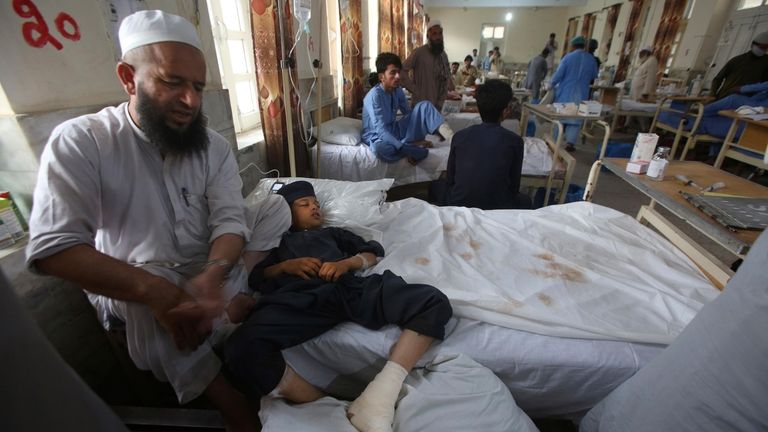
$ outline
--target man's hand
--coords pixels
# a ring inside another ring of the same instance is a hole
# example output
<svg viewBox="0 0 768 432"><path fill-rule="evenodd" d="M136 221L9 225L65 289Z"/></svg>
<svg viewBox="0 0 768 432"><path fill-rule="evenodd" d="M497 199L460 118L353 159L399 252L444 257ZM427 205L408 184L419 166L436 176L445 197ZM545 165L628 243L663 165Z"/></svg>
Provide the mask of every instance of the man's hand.
<svg viewBox="0 0 768 432"><path fill-rule="evenodd" d="M319 277L326 281L333 282L337 281L341 276L349 271L351 267L349 264L347 259L335 262L327 262L323 263L319 271Z"/></svg>
<svg viewBox="0 0 768 432"><path fill-rule="evenodd" d="M461 100L461 94L455 91L449 91L447 94L447 99L452 100Z"/></svg>
<svg viewBox="0 0 768 432"><path fill-rule="evenodd" d="M157 277L147 290L150 296L147 303L154 316L171 337L178 349L183 350L187 349L194 350L202 343L211 331L212 320L206 310L188 294L163 278Z"/></svg>
<svg viewBox="0 0 768 432"><path fill-rule="evenodd" d="M285 261L280 264L282 273L298 276L306 280L310 279L317 276L322 264L322 263L319 259L310 257L304 257L302 258L297 258Z"/></svg>

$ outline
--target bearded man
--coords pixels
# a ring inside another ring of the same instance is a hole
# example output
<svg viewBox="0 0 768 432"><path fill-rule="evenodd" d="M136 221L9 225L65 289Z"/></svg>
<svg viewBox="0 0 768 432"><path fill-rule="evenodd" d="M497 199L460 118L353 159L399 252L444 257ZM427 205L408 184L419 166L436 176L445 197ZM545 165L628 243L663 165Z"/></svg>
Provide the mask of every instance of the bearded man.
<svg viewBox="0 0 768 432"><path fill-rule="evenodd" d="M430 101L440 112L444 102L449 95L449 91L453 93L454 84L450 70L449 60L444 50L443 31L439 20L429 21L427 33L428 43L413 50L409 57L403 63L400 77L401 83L412 95L411 102L412 106L423 100ZM453 99L457 97L452 94L449 98Z"/></svg>
<svg viewBox="0 0 768 432"><path fill-rule="evenodd" d="M221 411L230 430L256 430L257 422L247 400L226 380L210 334L223 328L225 304L247 284L240 253L253 244L241 192L242 184L230 145L222 136L207 128L202 111L202 97L206 74L205 60L195 27L184 18L151 9L125 17L118 33L123 56L115 71L130 101L61 123L52 133L44 150L33 202L27 260L31 270L64 278L83 286L104 325L125 324L128 352L136 366L171 384L181 404L204 393ZM286 205L280 210L291 221Z"/></svg>

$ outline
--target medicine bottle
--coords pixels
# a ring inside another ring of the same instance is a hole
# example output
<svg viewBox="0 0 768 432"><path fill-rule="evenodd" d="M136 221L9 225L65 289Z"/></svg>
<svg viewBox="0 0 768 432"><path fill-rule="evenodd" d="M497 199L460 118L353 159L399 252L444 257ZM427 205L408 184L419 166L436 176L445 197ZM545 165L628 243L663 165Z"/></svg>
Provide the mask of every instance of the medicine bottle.
<svg viewBox="0 0 768 432"><path fill-rule="evenodd" d="M650 162L646 175L651 179L657 181L663 181L665 172L669 162L670 148L668 147L659 147Z"/></svg>

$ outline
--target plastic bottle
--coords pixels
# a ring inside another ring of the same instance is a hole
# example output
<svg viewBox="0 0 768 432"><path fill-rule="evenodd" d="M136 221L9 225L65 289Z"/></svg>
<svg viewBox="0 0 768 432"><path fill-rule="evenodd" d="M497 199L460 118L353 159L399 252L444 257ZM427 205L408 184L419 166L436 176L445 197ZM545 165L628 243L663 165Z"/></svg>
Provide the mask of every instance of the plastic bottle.
<svg viewBox="0 0 768 432"><path fill-rule="evenodd" d="M659 147L650 162L646 175L651 179L657 181L663 181L666 168L668 166L669 162L670 147Z"/></svg>
<svg viewBox="0 0 768 432"><path fill-rule="evenodd" d="M304 26L308 23L311 17L311 0L293 0L293 14L296 19Z"/></svg>
<svg viewBox="0 0 768 432"><path fill-rule="evenodd" d="M692 80L689 93L689 96L697 96L701 93L702 87L702 75L698 74L696 78Z"/></svg>

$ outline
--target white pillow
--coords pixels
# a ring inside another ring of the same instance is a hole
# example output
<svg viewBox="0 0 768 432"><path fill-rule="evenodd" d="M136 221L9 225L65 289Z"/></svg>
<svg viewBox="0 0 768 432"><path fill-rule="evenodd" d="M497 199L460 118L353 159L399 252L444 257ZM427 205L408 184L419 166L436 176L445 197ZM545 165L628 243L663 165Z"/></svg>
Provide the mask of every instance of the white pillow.
<svg viewBox="0 0 768 432"><path fill-rule="evenodd" d="M335 226L351 227L356 225L367 226L381 219L381 204L386 200L386 191L392 186L394 179L385 179L357 182L307 178L266 178L261 180L254 190L246 199L246 206L251 206L268 196L272 186L278 180L287 184L301 179L312 183L324 214L326 225Z"/></svg>
<svg viewBox="0 0 768 432"><path fill-rule="evenodd" d="M357 119L342 117L338 117L321 124L320 127L319 139L325 143L353 146L360 144L362 141L362 121Z"/></svg>

